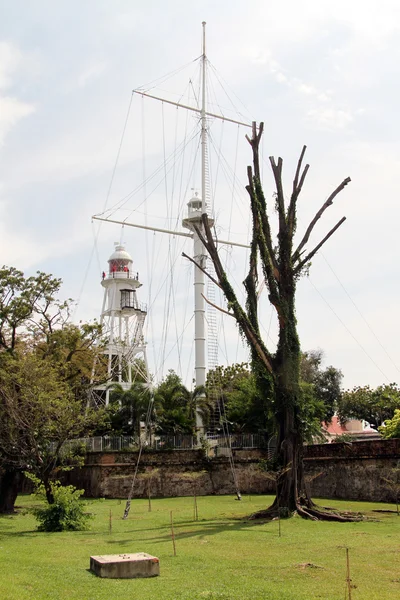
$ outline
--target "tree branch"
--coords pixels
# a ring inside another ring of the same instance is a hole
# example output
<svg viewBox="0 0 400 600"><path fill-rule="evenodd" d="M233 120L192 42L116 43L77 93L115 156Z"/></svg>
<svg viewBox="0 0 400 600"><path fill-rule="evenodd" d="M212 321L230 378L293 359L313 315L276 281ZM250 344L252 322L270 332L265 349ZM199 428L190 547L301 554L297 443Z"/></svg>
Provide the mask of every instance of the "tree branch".
<svg viewBox="0 0 400 600"><path fill-rule="evenodd" d="M295 222L296 206L297 200L302 188L307 173L309 168L308 163L305 167L300 177L300 173L303 159L306 151L306 145L304 145L298 161L295 176L293 183L293 189L289 206L287 216L287 222L289 235L293 236L295 227ZM299 181L299 176L300 178L300 184Z"/></svg>
<svg viewBox="0 0 400 600"><path fill-rule="evenodd" d="M202 219L208 243L207 247L210 257L214 264L215 270L229 306L231 306L236 320L241 331L255 350L261 361L272 375L274 375L272 364L272 357L257 332L253 327L246 313L241 306L237 299L236 295L227 278L221 263L212 235L208 221L208 216L204 212Z"/></svg>
<svg viewBox="0 0 400 600"><path fill-rule="evenodd" d="M344 188L351 180L348 176L332 193L328 198L319 211L318 211L308 227L304 236L294 254L292 258L293 262L297 260L302 249L308 241L311 233L315 225L326 209L332 204L334 199Z"/></svg>
<svg viewBox="0 0 400 600"><path fill-rule="evenodd" d="M221 312L225 314L234 318L235 318L235 316L234 314L229 312L213 303L203 294L201 294L201 295L206 302L208 304L216 309Z"/></svg>
<svg viewBox="0 0 400 600"><path fill-rule="evenodd" d="M276 164L273 156L270 156L269 158L273 173L275 181L277 193L276 197L279 220L279 231L282 236L286 230L285 209L284 196L282 181L282 171L283 161L281 157L278 158L278 164Z"/></svg>
<svg viewBox="0 0 400 600"><path fill-rule="evenodd" d="M294 274L297 275L301 270L305 264L311 260L311 259L322 246L333 234L342 224L346 219L346 217L343 217L329 232L317 246L300 262L294 270Z"/></svg>
<svg viewBox="0 0 400 600"><path fill-rule="evenodd" d="M201 266L193 259L183 252L182 251L182 256L189 260L191 262L197 267L217 286L221 289L222 289L220 284Z"/></svg>
<svg viewBox="0 0 400 600"><path fill-rule="evenodd" d="M259 156L259 145L263 132L264 127L264 123L260 122L259 126L259 130L257 134L257 127L256 122L252 122L252 138L250 139L247 135L245 136L247 140L251 146L253 151L253 162L254 166L255 176L259 181L260 179Z"/></svg>

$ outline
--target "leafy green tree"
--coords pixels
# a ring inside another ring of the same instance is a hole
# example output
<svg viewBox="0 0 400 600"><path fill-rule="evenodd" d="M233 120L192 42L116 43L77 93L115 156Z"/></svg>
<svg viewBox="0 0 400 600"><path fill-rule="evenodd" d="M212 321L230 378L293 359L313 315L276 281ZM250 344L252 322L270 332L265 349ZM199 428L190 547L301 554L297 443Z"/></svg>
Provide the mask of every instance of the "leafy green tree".
<svg viewBox="0 0 400 600"><path fill-rule="evenodd" d="M300 386L299 409L299 425L301 428L303 438L305 442L310 443L317 441L321 442L325 440L321 428L321 422L327 419L327 408L323 400L318 398L315 384L308 383L301 381L299 385Z"/></svg>
<svg viewBox="0 0 400 600"><path fill-rule="evenodd" d="M207 395L214 402L217 413L220 419L227 419L231 426L233 431L252 433L263 431L270 431L272 425L271 398L263 394L257 384L256 376L251 371L247 363L239 363L225 367L219 366L209 372L206 383Z"/></svg>
<svg viewBox="0 0 400 600"><path fill-rule="evenodd" d="M379 431L381 432L383 438L386 439L396 438L400 438L400 408L394 410L394 414L392 418L384 421L384 424L379 427Z"/></svg>
<svg viewBox="0 0 400 600"><path fill-rule="evenodd" d="M19 340L19 333L28 331L39 331L44 328L51 331L64 320L68 318L68 312L69 302L59 302L57 297L62 281L50 275L38 271L35 276L25 277L23 273L15 268L3 266L0 270L0 348L10 352L14 351Z"/></svg>
<svg viewBox="0 0 400 600"><path fill-rule="evenodd" d="M341 383L343 378L342 372L331 365L324 369L322 368L323 354L323 350L311 350L313 351L302 352L300 362L300 381L313 385L315 398L318 401L323 403L325 409L321 414L320 405L317 410L318 416L324 421L329 422L338 406L342 395Z"/></svg>
<svg viewBox="0 0 400 600"><path fill-rule="evenodd" d="M343 393L338 404L338 413L341 420L345 421L352 418L361 420L365 420L376 427L380 426L387 420L392 419L395 413L395 410L400 408L400 389L395 383L387 385L383 385L373 389L370 386L356 387Z"/></svg>
<svg viewBox="0 0 400 600"><path fill-rule="evenodd" d="M218 407L218 401L223 404L225 411L221 410L231 424L233 430L251 433L265 431L271 434L275 433L275 422L273 414L273 404L274 398L272 394L263 394L257 383L257 378L246 362L225 367L218 366L207 375L207 392ZM299 402L300 418L306 441L309 442L321 436L321 421L330 421L341 394L341 386L342 372L332 366L322 369L323 354L320 349L316 351L302 352L300 366L300 395Z"/></svg>
<svg viewBox="0 0 400 600"><path fill-rule="evenodd" d="M68 322L70 301L62 302L57 296L62 281L44 273L25 278L23 273L13 268L4 267L0 271L0 512L13 510L19 481L24 470L37 475L44 484L49 502L53 500L50 481L62 463L74 464L80 459L75 455L64 453L63 444L68 439L89 433L103 417L102 411L93 411L86 408L89 391L97 377L103 380L105 372L102 357L101 327L97 324L81 324L77 326ZM92 373L95 361L98 368L97 373Z"/></svg>
<svg viewBox="0 0 400 600"><path fill-rule="evenodd" d="M20 476L21 472L28 471L39 477L47 492L49 503L53 501L50 483L53 476L62 463L69 466L79 461L79 457L62 453L64 441L77 437L90 430L101 417L101 412L86 411L80 399L75 397L67 382L60 380L58 370L52 363L39 357L30 351L23 352L19 351L18 355L0 355L0 465L2 472L2 481L0 496L0 512L13 510L17 490L13 484Z"/></svg>

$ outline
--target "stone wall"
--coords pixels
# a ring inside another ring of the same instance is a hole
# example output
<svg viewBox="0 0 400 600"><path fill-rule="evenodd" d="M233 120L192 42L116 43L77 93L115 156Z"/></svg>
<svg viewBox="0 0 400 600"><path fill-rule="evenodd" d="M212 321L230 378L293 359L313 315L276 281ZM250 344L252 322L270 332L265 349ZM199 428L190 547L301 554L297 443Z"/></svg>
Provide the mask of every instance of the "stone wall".
<svg viewBox="0 0 400 600"><path fill-rule="evenodd" d="M159 497L184 496L193 495L194 491L199 495L222 494L233 494L235 490L231 468L227 456L207 459L202 450L143 452L141 458L134 493L135 497L147 497L150 475L151 495ZM86 496L93 497L126 498L129 492L136 465L137 453L108 452L110 453L88 453L84 466L67 474L67 481L77 487L85 489ZM235 451L235 471L239 489L246 493L266 493L272 490L271 484L259 468L259 460L266 457L262 450L240 451Z"/></svg>
<svg viewBox="0 0 400 600"><path fill-rule="evenodd" d="M351 444L328 444L305 447L305 468L313 496L374 501L391 501L390 494L381 478L390 475L390 471L400 459L400 440L379 441L373 442L355 442ZM233 494L235 489L228 457L206 458L202 450L146 452L142 454L133 497L145 497L150 484L152 496L163 497L192 495L195 490L198 495L219 494ZM137 459L137 452L108 452L104 453L88 453L84 466L67 474L68 482L84 489L87 497L127 498L130 489ZM239 489L243 493L274 493L274 483L266 477L259 467L260 460L268 457L264 450L234 450L235 470Z"/></svg>
<svg viewBox="0 0 400 600"><path fill-rule="evenodd" d="M400 459L400 438L391 440L384 440L356 442L349 444L325 444L306 447L305 468L311 487L312 495L319 497L375 501L393 501L391 494L382 478L390 478L392 469L396 467Z"/></svg>

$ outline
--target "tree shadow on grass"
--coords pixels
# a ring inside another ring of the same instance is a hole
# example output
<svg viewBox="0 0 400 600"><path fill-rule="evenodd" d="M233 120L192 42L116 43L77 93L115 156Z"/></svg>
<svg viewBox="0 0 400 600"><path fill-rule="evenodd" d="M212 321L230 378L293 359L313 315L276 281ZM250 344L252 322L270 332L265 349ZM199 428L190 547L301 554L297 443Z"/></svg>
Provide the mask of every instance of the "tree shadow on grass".
<svg viewBox="0 0 400 600"><path fill-rule="evenodd" d="M182 521L174 523L175 536L180 539L199 538L208 537L222 533L244 531L242 530L250 531L255 534L270 535L276 536L275 528L259 529L259 523L250 522L242 520L236 520L234 521L220 521L216 522L202 521ZM165 526L150 528L143 530L136 530L135 533L145 533L151 531L160 533L151 537L146 537L143 541L156 543L163 543L171 539L170 527L166 524ZM126 545L137 541L137 539L125 539L121 540L108 540L104 542L111 545L115 544Z"/></svg>

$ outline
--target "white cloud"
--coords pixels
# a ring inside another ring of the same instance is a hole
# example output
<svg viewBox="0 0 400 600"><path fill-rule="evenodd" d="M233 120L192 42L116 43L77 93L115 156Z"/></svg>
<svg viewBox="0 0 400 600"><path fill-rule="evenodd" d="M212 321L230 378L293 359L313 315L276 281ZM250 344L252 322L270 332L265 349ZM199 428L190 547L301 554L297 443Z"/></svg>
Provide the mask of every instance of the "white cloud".
<svg viewBox="0 0 400 600"><path fill-rule="evenodd" d="M18 99L0 95L0 145L2 145L6 136L13 127L17 124L19 120L34 112L34 107L31 105L18 100Z"/></svg>
<svg viewBox="0 0 400 600"><path fill-rule="evenodd" d="M348 126L353 120L352 114L348 111L340 109L319 107L308 111L307 118L314 122L322 128L329 130L342 129Z"/></svg>
<svg viewBox="0 0 400 600"><path fill-rule="evenodd" d="M17 48L10 44L4 41L0 41L0 89L4 89L8 88L11 84L12 80L12 76L15 71L20 63L21 59L21 54Z"/></svg>
<svg viewBox="0 0 400 600"><path fill-rule="evenodd" d="M15 76L23 59L19 50L14 46L5 42L0 42L0 146L4 143L4 139L11 129L23 118L34 112L34 106L10 95L9 96L7 91L13 85Z"/></svg>
<svg viewBox="0 0 400 600"><path fill-rule="evenodd" d="M84 87L100 77L106 70L109 64L105 61L100 62L95 62L89 65L82 71L78 77L78 87Z"/></svg>

